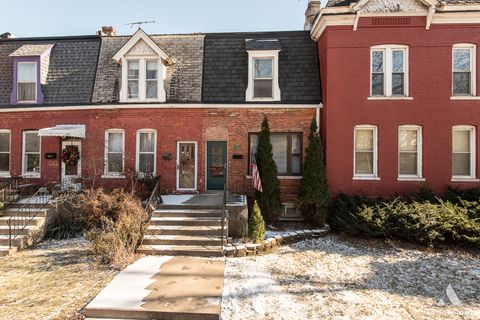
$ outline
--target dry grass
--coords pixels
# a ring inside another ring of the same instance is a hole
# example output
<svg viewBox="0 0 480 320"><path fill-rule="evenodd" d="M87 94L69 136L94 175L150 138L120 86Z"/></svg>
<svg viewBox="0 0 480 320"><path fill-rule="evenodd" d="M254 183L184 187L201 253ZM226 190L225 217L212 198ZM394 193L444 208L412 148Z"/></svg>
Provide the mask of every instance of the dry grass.
<svg viewBox="0 0 480 320"><path fill-rule="evenodd" d="M85 240L81 238L69 240L46 242L32 249L21 251L11 256L0 258L0 319L83 319L81 309L104 287L108 284L118 271L96 263L88 251L89 243Z"/></svg>

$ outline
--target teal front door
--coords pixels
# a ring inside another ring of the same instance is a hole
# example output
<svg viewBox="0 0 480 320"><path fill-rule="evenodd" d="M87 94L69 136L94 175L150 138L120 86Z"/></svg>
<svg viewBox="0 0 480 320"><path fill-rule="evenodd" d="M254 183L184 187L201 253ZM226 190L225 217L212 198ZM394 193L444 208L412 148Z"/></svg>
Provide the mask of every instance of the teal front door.
<svg viewBox="0 0 480 320"><path fill-rule="evenodd" d="M227 169L226 165L227 161L227 143L224 141L207 141L207 190L223 190L227 177Z"/></svg>

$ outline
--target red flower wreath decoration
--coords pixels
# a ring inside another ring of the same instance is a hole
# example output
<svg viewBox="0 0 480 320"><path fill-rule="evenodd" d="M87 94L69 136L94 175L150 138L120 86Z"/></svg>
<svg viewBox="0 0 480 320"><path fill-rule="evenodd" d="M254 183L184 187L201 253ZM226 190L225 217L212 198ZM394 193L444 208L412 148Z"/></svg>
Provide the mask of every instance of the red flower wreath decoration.
<svg viewBox="0 0 480 320"><path fill-rule="evenodd" d="M74 146L67 146L62 152L62 158L63 162L69 165L77 165L80 158L80 155L77 148Z"/></svg>

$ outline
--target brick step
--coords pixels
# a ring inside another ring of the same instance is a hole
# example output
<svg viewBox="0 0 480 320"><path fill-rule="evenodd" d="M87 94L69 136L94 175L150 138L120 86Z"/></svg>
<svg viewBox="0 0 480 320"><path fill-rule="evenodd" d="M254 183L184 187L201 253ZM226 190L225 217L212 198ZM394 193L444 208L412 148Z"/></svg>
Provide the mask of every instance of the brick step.
<svg viewBox="0 0 480 320"><path fill-rule="evenodd" d="M168 209L166 210L162 209L158 209L154 211L152 216L155 217L222 217L222 210L203 210L181 209Z"/></svg>
<svg viewBox="0 0 480 320"><path fill-rule="evenodd" d="M137 250L137 252L145 254L156 255L182 256L191 256L214 257L219 257L223 256L223 251L221 246L192 246L162 245L141 245Z"/></svg>
<svg viewBox="0 0 480 320"><path fill-rule="evenodd" d="M12 245L16 247L23 247L25 240L25 236L23 235L19 235L21 236L17 236L12 242ZM7 235L0 235L0 247L3 246L8 246L9 244L9 236Z"/></svg>
<svg viewBox="0 0 480 320"><path fill-rule="evenodd" d="M36 226L40 225L44 220L44 218L42 217L36 217L31 220L29 224L29 225ZM0 226L6 226L8 225L8 221L10 218L10 216L4 216L0 217ZM16 217L12 219L12 223L14 224L16 222L22 223L23 220L18 218L19 217Z"/></svg>
<svg viewBox="0 0 480 320"><path fill-rule="evenodd" d="M149 226L145 234L156 235L160 234L165 235L192 235L215 236L221 236L222 231L221 226L183 226L174 225L170 226Z"/></svg>
<svg viewBox="0 0 480 320"><path fill-rule="evenodd" d="M27 235L33 230L38 228L39 227L29 225L25 229L21 230L17 230L13 232L15 233L15 232L19 235ZM9 235L9 227L7 226L0 226L0 235Z"/></svg>
<svg viewBox="0 0 480 320"><path fill-rule="evenodd" d="M172 225L193 226L217 226L221 225L221 218L215 217L153 217L150 221L150 225L154 226L161 225Z"/></svg>
<svg viewBox="0 0 480 320"><path fill-rule="evenodd" d="M143 245L179 245L186 246L184 245L205 246L216 246L220 245L222 240L220 236L198 236L176 235L145 235L143 239Z"/></svg>
<svg viewBox="0 0 480 320"><path fill-rule="evenodd" d="M10 255L18 251L17 247L14 247L10 248L7 246L0 246L0 256L6 256Z"/></svg>

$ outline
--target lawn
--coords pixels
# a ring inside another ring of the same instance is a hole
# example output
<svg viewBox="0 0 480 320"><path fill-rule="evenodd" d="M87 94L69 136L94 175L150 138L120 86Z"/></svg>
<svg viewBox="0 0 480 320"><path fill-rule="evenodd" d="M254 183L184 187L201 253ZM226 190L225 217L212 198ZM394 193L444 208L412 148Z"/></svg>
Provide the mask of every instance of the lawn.
<svg viewBox="0 0 480 320"><path fill-rule="evenodd" d="M225 285L222 304L222 319L430 319L480 319L480 257L477 252L460 252L456 250L443 250L437 251L384 241L361 240L333 235L324 238L309 240L283 247L273 253L255 257L235 258L227 259Z"/></svg>
<svg viewBox="0 0 480 320"><path fill-rule="evenodd" d="M98 264L93 259L88 253L88 242L82 238L68 240L44 242L31 249L21 251L13 255L0 258L0 319L82 319L81 309L105 286L106 286L118 271Z"/></svg>

